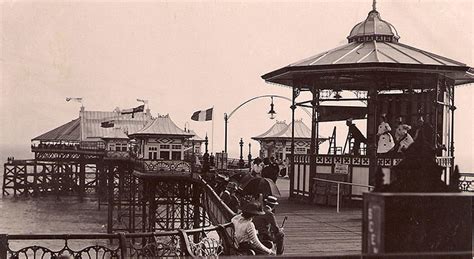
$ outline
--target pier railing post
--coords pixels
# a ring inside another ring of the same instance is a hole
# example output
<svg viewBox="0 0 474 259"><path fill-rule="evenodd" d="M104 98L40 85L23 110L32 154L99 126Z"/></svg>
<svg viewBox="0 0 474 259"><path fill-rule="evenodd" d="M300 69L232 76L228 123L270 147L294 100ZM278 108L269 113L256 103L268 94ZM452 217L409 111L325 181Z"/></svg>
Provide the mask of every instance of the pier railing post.
<svg viewBox="0 0 474 259"><path fill-rule="evenodd" d="M4 234L0 234L0 259L5 259L7 258L8 246L8 235Z"/></svg>
<svg viewBox="0 0 474 259"><path fill-rule="evenodd" d="M128 248L127 246L128 242L124 232L121 232L117 235L119 235L119 244L121 257L122 259L127 258L128 258Z"/></svg>
<svg viewBox="0 0 474 259"><path fill-rule="evenodd" d="M337 183L337 213L341 212L340 211L340 183Z"/></svg>

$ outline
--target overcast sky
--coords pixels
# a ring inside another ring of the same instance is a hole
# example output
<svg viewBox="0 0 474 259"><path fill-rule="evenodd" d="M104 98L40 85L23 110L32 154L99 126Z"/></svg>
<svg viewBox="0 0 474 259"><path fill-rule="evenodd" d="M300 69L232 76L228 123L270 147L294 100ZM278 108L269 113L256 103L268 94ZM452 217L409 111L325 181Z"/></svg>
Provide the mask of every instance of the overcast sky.
<svg viewBox="0 0 474 259"><path fill-rule="evenodd" d="M211 138L212 122L191 122L190 117L194 111L215 106L214 133L214 151L223 150L224 121L223 114L231 111L244 101L257 95L276 94L291 97L289 88L266 84L259 76L288 64L346 43L346 38L354 25L365 19L372 6L372 0L345 1L312 1L296 3L288 1L198 2L155 2L109 1L105 2L83 1L3 1L1 7L1 43L0 150L7 153L10 148L21 147L28 151L31 138L78 117L79 103L64 102L66 97L83 97L86 110L112 110L116 107L127 108L137 106L136 98L148 99L153 114L168 114L182 128L186 122L203 138L207 131ZM397 29L401 37L400 42L474 66L473 27L474 0L447 1L421 0L415 1L379 0L377 6L382 18L392 23ZM270 99L259 99L239 109L229 121L229 149L232 157L238 157L238 142L241 136L246 143L245 153L248 153L248 140L266 130L275 122L267 119ZM474 171L473 115L474 90L472 85L456 88L456 155L462 171ZM275 99L275 107L279 120L290 121L289 101ZM296 116L310 126L310 118L301 111ZM325 125L321 135L330 135L333 125ZM338 136L345 136L346 129L342 125L338 129ZM252 141L252 154L257 154L257 143Z"/></svg>

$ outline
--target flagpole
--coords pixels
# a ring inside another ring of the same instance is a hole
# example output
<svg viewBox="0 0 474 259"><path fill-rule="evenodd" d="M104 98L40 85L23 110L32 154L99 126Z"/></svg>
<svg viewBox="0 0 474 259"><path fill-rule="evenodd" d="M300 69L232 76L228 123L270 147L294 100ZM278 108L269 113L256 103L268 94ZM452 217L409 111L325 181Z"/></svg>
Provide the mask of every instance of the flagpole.
<svg viewBox="0 0 474 259"><path fill-rule="evenodd" d="M212 108L212 131L211 136L212 134L211 139L212 137L211 153L215 152L214 151L214 105Z"/></svg>

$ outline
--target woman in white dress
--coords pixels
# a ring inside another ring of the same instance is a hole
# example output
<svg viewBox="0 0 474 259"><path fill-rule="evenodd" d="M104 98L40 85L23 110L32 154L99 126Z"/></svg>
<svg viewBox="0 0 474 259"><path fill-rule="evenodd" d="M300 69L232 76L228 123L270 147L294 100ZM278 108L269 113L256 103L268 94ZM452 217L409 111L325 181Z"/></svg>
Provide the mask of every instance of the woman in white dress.
<svg viewBox="0 0 474 259"><path fill-rule="evenodd" d="M398 148L397 152L400 153L406 150L414 141L410 134L407 131L411 129L411 125L403 124L401 120L395 132L395 137L399 147Z"/></svg>
<svg viewBox="0 0 474 259"><path fill-rule="evenodd" d="M378 139L377 152L379 154L383 154L388 152L394 148L395 144L392 136L390 133L391 129L390 125L386 122L386 118L383 114L380 118L380 126L379 124L378 129L377 136L380 138Z"/></svg>

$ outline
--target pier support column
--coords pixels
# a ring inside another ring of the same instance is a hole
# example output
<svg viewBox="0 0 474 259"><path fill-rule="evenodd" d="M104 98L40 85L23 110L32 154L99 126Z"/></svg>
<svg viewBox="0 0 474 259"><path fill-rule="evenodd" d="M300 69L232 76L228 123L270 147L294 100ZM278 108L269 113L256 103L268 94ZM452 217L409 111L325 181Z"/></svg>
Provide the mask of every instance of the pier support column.
<svg viewBox="0 0 474 259"><path fill-rule="evenodd" d="M113 167L112 169L110 165L106 168L105 172L107 176L108 181L107 184L108 194L107 192L108 207L107 228L107 233L112 233L113 223L113 217L114 197L114 176Z"/></svg>
<svg viewBox="0 0 474 259"><path fill-rule="evenodd" d="M79 161L79 195L81 199L81 201L84 197L85 196L86 182L85 180L86 176L85 162L82 156L81 157Z"/></svg>

